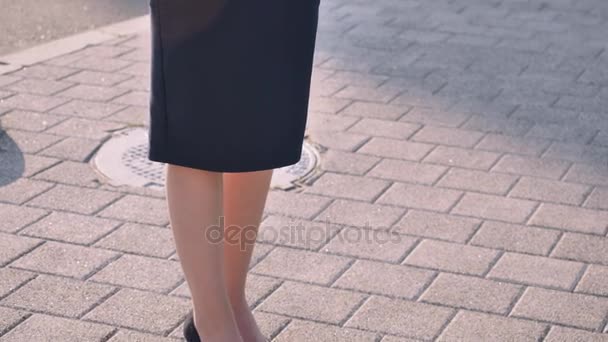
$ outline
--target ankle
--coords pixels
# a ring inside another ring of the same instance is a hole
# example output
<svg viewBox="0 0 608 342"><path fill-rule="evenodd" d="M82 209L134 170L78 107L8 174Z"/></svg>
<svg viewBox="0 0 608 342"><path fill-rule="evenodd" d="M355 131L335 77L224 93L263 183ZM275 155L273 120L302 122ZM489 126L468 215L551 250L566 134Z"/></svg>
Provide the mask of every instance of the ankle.
<svg viewBox="0 0 608 342"><path fill-rule="evenodd" d="M230 304L230 305L233 310L237 310L241 311L245 309L249 309L249 306L245 296L239 295L235 296L229 296Z"/></svg>

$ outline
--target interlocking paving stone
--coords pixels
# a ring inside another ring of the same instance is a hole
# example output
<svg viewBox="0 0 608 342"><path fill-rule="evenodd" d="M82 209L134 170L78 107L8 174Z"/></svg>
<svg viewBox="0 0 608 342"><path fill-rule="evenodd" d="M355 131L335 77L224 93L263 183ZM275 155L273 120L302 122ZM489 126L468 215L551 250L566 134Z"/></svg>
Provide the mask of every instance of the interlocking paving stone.
<svg viewBox="0 0 608 342"><path fill-rule="evenodd" d="M315 112L309 112L307 120L307 125L306 129L309 131L342 131L347 129L352 126L356 123L361 121L361 119L355 117L343 116L339 116L332 114L321 113ZM401 131L396 129L395 129L395 131Z"/></svg>
<svg viewBox="0 0 608 342"><path fill-rule="evenodd" d="M357 342L373 342L377 340L378 334L371 332L355 329L347 328L343 328L328 324L324 324L297 319L292 319L287 326L273 341L281 342L282 341L300 341L308 339L312 336L320 341L325 341L346 342L350 341Z"/></svg>
<svg viewBox="0 0 608 342"><path fill-rule="evenodd" d="M550 141L536 138L527 138L497 134L488 134L476 145L476 149L514 154L519 154L531 156L538 156L550 146Z"/></svg>
<svg viewBox="0 0 608 342"><path fill-rule="evenodd" d="M126 127L124 124L113 122L106 122L81 118L70 118L48 129L46 133L62 136L76 137L100 140L106 138L112 134L112 132Z"/></svg>
<svg viewBox="0 0 608 342"><path fill-rule="evenodd" d="M24 236L2 233L0 233L0 265L5 266L28 252L34 249L41 244L44 243L43 240Z"/></svg>
<svg viewBox="0 0 608 342"><path fill-rule="evenodd" d="M520 136L527 132L532 127L532 123L530 120L522 119L511 119L490 118L486 116L478 115L473 115L459 128L473 130L491 133L495 136L502 136L506 138L516 138L514 136ZM529 140L527 143L533 142L535 140ZM517 139L521 139L521 137L517 137Z"/></svg>
<svg viewBox="0 0 608 342"><path fill-rule="evenodd" d="M279 214L287 216L311 219L328 205L331 201L331 199L326 197L310 194L279 191L271 190L268 194L266 202L265 212Z"/></svg>
<svg viewBox="0 0 608 342"><path fill-rule="evenodd" d="M444 189L420 185L401 183L395 183L378 198L377 203L394 205L412 208L423 209L445 212L462 196L462 192L449 189Z"/></svg>
<svg viewBox="0 0 608 342"><path fill-rule="evenodd" d="M43 209L24 207L10 204L0 203L0 231L8 233L13 233L19 230L33 222L48 214L48 211Z"/></svg>
<svg viewBox="0 0 608 342"><path fill-rule="evenodd" d="M123 123L133 126L140 126L149 127L149 120L150 120L148 107L138 106L129 106L124 109L117 112L105 118L105 120Z"/></svg>
<svg viewBox="0 0 608 342"><path fill-rule="evenodd" d="M506 194L507 192L516 181L518 177L514 175L510 175L457 168L451 168L440 180L436 186L458 189L482 192L496 194Z"/></svg>
<svg viewBox="0 0 608 342"><path fill-rule="evenodd" d="M141 76L145 76L145 77L149 76L150 72L149 64L147 63L140 62L136 62L125 68L120 70L120 73L122 73L130 75Z"/></svg>
<svg viewBox="0 0 608 342"><path fill-rule="evenodd" d="M372 168L366 175L374 177L399 181L413 183L425 184L430 185L436 182L439 177L444 174L447 169L446 167L438 165L423 164L404 160L389 159L383 159Z"/></svg>
<svg viewBox="0 0 608 342"><path fill-rule="evenodd" d="M53 182L62 183L87 187L97 187L100 183L100 176L89 164L70 161L64 161L49 168L31 178Z"/></svg>
<svg viewBox="0 0 608 342"><path fill-rule="evenodd" d="M328 242L342 227L328 222L311 221L303 219L274 215L270 214L264 219L258 230L257 236L258 240L267 243L313 250L317 250Z"/></svg>
<svg viewBox="0 0 608 342"><path fill-rule="evenodd" d="M135 195L126 195L119 200L113 203L99 212L99 216L109 218L148 224L152 224L162 226L166 226L169 222L167 203L162 199L152 198Z"/></svg>
<svg viewBox="0 0 608 342"><path fill-rule="evenodd" d="M426 290L421 297L421 301L442 305L451 306L501 314L507 314L512 303L522 290L522 286L474 277L445 273L441 273Z"/></svg>
<svg viewBox="0 0 608 342"><path fill-rule="evenodd" d="M6 182L16 175L20 175L22 177L29 177L59 162L59 159L39 155L27 154L22 154L17 151L0 151L0 158L6 163L0 163L0 178L6 185Z"/></svg>
<svg viewBox="0 0 608 342"><path fill-rule="evenodd" d="M82 162L86 161L91 154L97 150L101 143L99 140L85 139L72 137L68 137L38 153L41 155L48 156L62 159Z"/></svg>
<svg viewBox="0 0 608 342"><path fill-rule="evenodd" d="M276 247L263 259L255 266L251 270L252 272L270 276L278 277L323 285L327 285L346 269L351 262L351 258L347 257L283 247Z"/></svg>
<svg viewBox="0 0 608 342"><path fill-rule="evenodd" d="M246 297L250 307L256 303L261 302L276 289L282 284L283 280L270 277L262 276L254 274L249 274L247 278Z"/></svg>
<svg viewBox="0 0 608 342"><path fill-rule="evenodd" d="M3 299L0 303L5 306L29 310L35 312L43 312L64 317L77 318L95 306L100 301L114 292L114 287L86 281L81 281L68 278L41 274L20 288Z"/></svg>
<svg viewBox="0 0 608 342"><path fill-rule="evenodd" d="M129 91L125 89L115 88L110 88L99 86L87 85L81 84L70 88L64 91L57 94L56 95L61 98L69 99L76 99L90 101L107 101L114 98L124 94Z"/></svg>
<svg viewBox="0 0 608 342"><path fill-rule="evenodd" d="M145 106L149 104L150 95L148 92L138 91L131 91L112 100L112 103L115 103L128 105Z"/></svg>
<svg viewBox="0 0 608 342"><path fill-rule="evenodd" d="M351 314L367 296L354 292L345 290L295 282L291 281L285 281L281 286L270 295L257 309L262 311L280 314L298 318L324 322L335 324L339 324L348 318ZM327 305L326 298L334 298L339 299L332 305Z"/></svg>
<svg viewBox="0 0 608 342"><path fill-rule="evenodd" d="M3 334L11 328L16 325L21 321L25 319L29 315L26 311L20 310L11 309L11 308L0 307L0 334Z"/></svg>
<svg viewBox="0 0 608 342"><path fill-rule="evenodd" d="M405 139L409 137L421 127L420 125L410 123L368 118L363 118L347 129L351 132L360 133L372 136L382 136L390 138Z"/></svg>
<svg viewBox="0 0 608 342"><path fill-rule="evenodd" d="M46 241L45 243L34 250L11 263L9 266L38 272L47 273L82 279L94 273L100 268L120 255L117 253L100 249L95 249L69 244L52 241Z"/></svg>
<svg viewBox="0 0 608 342"><path fill-rule="evenodd" d="M125 81L120 83L116 85L116 87L134 90L150 92L151 90L151 84L147 81L151 78L148 77L136 76L131 78L130 78Z"/></svg>
<svg viewBox="0 0 608 342"><path fill-rule="evenodd" d="M73 100L52 110L49 113L80 117L91 119L100 119L118 111L125 107L124 105L120 105L109 103L105 103L80 100Z"/></svg>
<svg viewBox="0 0 608 342"><path fill-rule="evenodd" d="M437 335L453 314L454 310L444 307L429 304L389 298L372 295L355 313L345 324L346 327L359 328L374 331L393 334L405 337L411 337L423 339L431 339Z"/></svg>
<svg viewBox="0 0 608 342"><path fill-rule="evenodd" d="M374 137L363 145L357 152L381 157L419 161L433 149L434 145L423 143L405 141L380 137Z"/></svg>
<svg viewBox="0 0 608 342"><path fill-rule="evenodd" d="M316 194L335 197L366 201L371 201L384 191L391 183L383 180L366 178L364 177L333 173L327 172L315 181L313 185L305 190L306 193Z"/></svg>
<svg viewBox="0 0 608 342"><path fill-rule="evenodd" d="M55 211L49 215L20 231L20 234L42 239L55 240L77 244L91 244L117 227L121 223L118 221L64 212L59 212Z"/></svg>
<svg viewBox="0 0 608 342"><path fill-rule="evenodd" d="M50 209L66 211L83 214L91 214L106 206L123 195L118 193L94 189L83 188L76 186L57 184L51 189L27 202L28 205Z"/></svg>
<svg viewBox="0 0 608 342"><path fill-rule="evenodd" d="M520 178L514 188L510 191L509 196L514 197L536 200L540 201L574 205L580 205L590 191L590 187L583 185L525 176Z"/></svg>
<svg viewBox="0 0 608 342"><path fill-rule="evenodd" d="M473 237L470 242L471 245L476 245L485 247L517 252L542 255L547 255L560 237L559 231L501 222L491 221L486 220Z"/></svg>
<svg viewBox="0 0 608 342"><path fill-rule="evenodd" d="M418 296L421 292L432 280L436 272L402 265L393 265L374 261L362 260L358 260L331 286L338 288L349 289L378 294L404 298L405 299L413 299Z"/></svg>
<svg viewBox="0 0 608 342"><path fill-rule="evenodd" d="M559 205L548 203L542 203L538 210L530 219L530 224L540 226L551 227L571 231L596 234L601 235L605 235L608 230L608 211L593 210L569 206Z"/></svg>
<svg viewBox="0 0 608 342"><path fill-rule="evenodd" d="M514 308L511 314L512 316L521 317L556 323L579 328L597 330L602 328L604 323L605 318L608 313L608 298L595 297L590 295L580 294L544 289L533 287L528 287Z"/></svg>
<svg viewBox="0 0 608 342"><path fill-rule="evenodd" d="M183 278L180 266L178 262L148 257L125 254L102 269L89 278L96 282L105 283L124 287L128 287L159 292L166 292L176 287ZM160 274L164 275L161 277L157 276Z"/></svg>
<svg viewBox="0 0 608 342"><path fill-rule="evenodd" d="M577 292L599 295L604 296L608 296L608 267L596 265L591 265L587 268L585 273L578 284L575 290Z"/></svg>
<svg viewBox="0 0 608 342"><path fill-rule="evenodd" d="M126 223L96 242L93 246L117 251L161 258L167 258L175 252L173 233L170 229L132 223Z"/></svg>
<svg viewBox="0 0 608 342"><path fill-rule="evenodd" d="M3 340L10 341L55 341L76 342L85 340L90 341L97 341L106 339L114 330L112 326L79 320L60 317L43 314L35 313L11 330L6 334L2 336Z"/></svg>
<svg viewBox="0 0 608 342"><path fill-rule="evenodd" d="M595 209L599 209L608 210L608 187L596 187L591 193L585 202L584 206L588 208Z"/></svg>
<svg viewBox="0 0 608 342"><path fill-rule="evenodd" d="M22 285L37 276L35 273L23 270L16 269L8 267L0 268L0 297L4 297L15 290Z"/></svg>
<svg viewBox="0 0 608 342"><path fill-rule="evenodd" d="M111 86L128 79L133 76L123 74L115 73L108 73L84 70L63 79L64 80L70 82L85 84L96 85Z"/></svg>
<svg viewBox="0 0 608 342"><path fill-rule="evenodd" d="M83 320L119 327L123 327L156 334L164 334L169 332L184 318L186 314L192 307L187 299L170 296L161 295L156 293L127 288L123 288L108 299L83 316Z"/></svg>
<svg viewBox="0 0 608 342"><path fill-rule="evenodd" d="M39 64L30 66L26 66L19 70L6 77L21 77L39 79L43 79L56 80L64 78L72 74L79 72L79 69L72 68L68 67L49 65ZM4 82L0 81L0 85Z"/></svg>
<svg viewBox="0 0 608 342"><path fill-rule="evenodd" d="M77 60L70 63L72 67L97 71L111 72L120 70L132 64L132 62L113 58L106 58L102 56L92 55L83 58L80 55Z"/></svg>
<svg viewBox="0 0 608 342"><path fill-rule="evenodd" d="M554 249L551 256L554 257L563 258L571 260L608 265L608 238L583 234L569 233L565 233Z"/></svg>
<svg viewBox="0 0 608 342"><path fill-rule="evenodd" d="M519 319L463 310L458 313L439 337L437 341L505 341L538 341L543 335L547 325L527 320Z"/></svg>
<svg viewBox="0 0 608 342"><path fill-rule="evenodd" d="M438 213L413 209L408 211L404 217L391 228L392 231L399 233L406 234L462 243L466 242L475 231L481 222L481 220Z"/></svg>
<svg viewBox="0 0 608 342"><path fill-rule="evenodd" d="M397 234L376 230L345 227L328 242L321 250L325 252L359 258L381 260L393 263L397 262L403 259L416 243L418 239Z"/></svg>
<svg viewBox="0 0 608 342"><path fill-rule="evenodd" d="M495 164L496 160L500 157L500 153L485 151L465 149L456 147L439 146L424 158L424 162L433 163L450 166L457 166L467 168L485 170L489 170L491 166Z"/></svg>
<svg viewBox="0 0 608 342"><path fill-rule="evenodd" d="M605 166L600 165L580 164L575 163L572 166L564 177L563 180L570 182L580 183L593 185L608 186L608 175L605 171Z"/></svg>
<svg viewBox="0 0 608 342"><path fill-rule="evenodd" d="M508 221L515 223L523 223L530 215L536 207L537 203L532 201L519 199L507 198L499 196L473 193L465 193L464 197L457 204L451 212L457 214L495 220Z"/></svg>
<svg viewBox="0 0 608 342"><path fill-rule="evenodd" d="M360 175L364 174L380 161L380 158L372 156L367 156L362 154L340 151L328 150L324 155L320 162L320 168L330 171L339 172L343 172L351 174Z"/></svg>
<svg viewBox="0 0 608 342"><path fill-rule="evenodd" d="M579 143L584 144L589 142L597 133L597 129L574 123L565 126L563 123L546 123L544 124L536 124L527 134L527 136L534 137L538 137L562 141Z"/></svg>
<svg viewBox="0 0 608 342"><path fill-rule="evenodd" d="M142 333L131 330L124 329L120 329L114 336L107 341L110 342L129 342L134 341L165 342L176 342L181 340L174 337L163 337L156 335L146 333ZM182 329L178 329L179 333L181 334Z"/></svg>
<svg viewBox="0 0 608 342"><path fill-rule="evenodd" d="M318 96L310 97L309 110L318 112L335 114L343 109L351 103L352 103L352 100L345 99L331 98Z"/></svg>
<svg viewBox="0 0 608 342"><path fill-rule="evenodd" d="M539 256L534 256L507 252L503 254L496 264L488 274L487 277L500 280L504 280L531 285L536 285L566 290L572 289L578 280L579 276L584 268L584 263L556 259Z"/></svg>
<svg viewBox="0 0 608 342"><path fill-rule="evenodd" d="M40 112L43 112L58 106L68 101L68 99L61 98L50 96L28 94L22 93L24 94L19 94L0 100L0 107L12 108L24 110L28 110Z"/></svg>
<svg viewBox="0 0 608 342"><path fill-rule="evenodd" d="M3 115L0 119L0 123L3 127L36 132L41 132L58 123L66 119L66 117L28 111L15 110Z"/></svg>
<svg viewBox="0 0 608 342"><path fill-rule="evenodd" d="M10 90L16 92L43 95L51 95L59 92L73 86L73 83L62 81L56 81L40 79L23 79L23 80L16 82L4 87L4 89Z"/></svg>
<svg viewBox="0 0 608 342"><path fill-rule="evenodd" d="M355 151L367 141L370 139L368 136L356 133L328 131L311 131L308 136L316 143L328 148L339 150L351 151Z"/></svg>
<svg viewBox="0 0 608 342"><path fill-rule="evenodd" d="M492 171L523 175L543 177L547 178L558 179L564 174L571 164L566 161L554 159L542 159L524 156L506 155L492 168Z"/></svg>
<svg viewBox="0 0 608 342"><path fill-rule="evenodd" d="M0 137L0 150L23 153L36 153L43 149L52 145L62 140L63 137L51 134L32 132L13 129L9 129L4 132L5 134Z"/></svg>
<svg viewBox="0 0 608 342"><path fill-rule="evenodd" d="M412 141L416 141L450 146L465 147L472 147L478 143L484 134L477 131L454 128L431 126L426 125L411 138Z"/></svg>
<svg viewBox="0 0 608 342"><path fill-rule="evenodd" d="M604 342L608 341L608 334L595 333L583 330L570 328L559 326L552 326L544 340L544 341L549 342L560 342L577 341L600 342Z"/></svg>
<svg viewBox="0 0 608 342"><path fill-rule="evenodd" d="M608 163L608 147L590 145L586 145L574 143L553 143L543 155L543 158L550 159L560 159L579 163L598 164L605 167L606 163Z"/></svg>
<svg viewBox="0 0 608 342"><path fill-rule="evenodd" d="M416 266L420 267L474 275L482 275L488 270L498 255L498 251L490 249L440 241L430 240L423 240L409 255L402 264Z"/></svg>
<svg viewBox="0 0 608 342"><path fill-rule="evenodd" d="M399 121L439 126L454 127L458 127L469 118L471 114L448 111L444 111L437 109L432 109L420 107L416 107L411 110L405 115L400 118Z"/></svg>
<svg viewBox="0 0 608 342"><path fill-rule="evenodd" d="M323 211L314 220L334 223L379 230L386 230L402 216L405 210L397 207L346 200L340 199L336 199Z"/></svg>

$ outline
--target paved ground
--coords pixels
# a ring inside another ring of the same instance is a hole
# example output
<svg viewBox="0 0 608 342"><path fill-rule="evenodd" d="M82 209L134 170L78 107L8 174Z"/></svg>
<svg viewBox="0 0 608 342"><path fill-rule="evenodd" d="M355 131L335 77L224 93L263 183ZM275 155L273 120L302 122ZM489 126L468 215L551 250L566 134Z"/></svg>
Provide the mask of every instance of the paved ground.
<svg viewBox="0 0 608 342"><path fill-rule="evenodd" d="M0 33L0 55L23 49L27 47L107 24L146 14L148 10L148 1L144 0L63 0L45 1L42 6L40 0L0 0Z"/></svg>
<svg viewBox="0 0 608 342"><path fill-rule="evenodd" d="M308 131L310 140L324 147L320 176L298 192L271 192L251 271L247 294L265 333L277 341L608 341L608 48L605 37L608 27L608 3L600 0L520 1L464 0L409 0L365 1L323 0ZM0 341L27 341L40 333L55 341L170 341L181 336L181 323L189 308L188 294L173 247L163 194L129 187L115 188L100 181L86 162L112 131L147 122L148 35L138 34L76 52L0 78L0 120L5 132L1 140L0 241ZM303 225L309 240L273 239L269 232L298 223Z"/></svg>

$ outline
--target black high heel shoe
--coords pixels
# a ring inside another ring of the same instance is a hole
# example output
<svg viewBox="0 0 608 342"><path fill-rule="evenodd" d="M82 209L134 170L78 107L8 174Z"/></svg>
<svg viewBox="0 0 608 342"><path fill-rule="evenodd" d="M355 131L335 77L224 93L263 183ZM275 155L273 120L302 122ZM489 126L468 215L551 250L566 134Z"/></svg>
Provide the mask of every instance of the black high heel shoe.
<svg viewBox="0 0 608 342"><path fill-rule="evenodd" d="M187 342L201 342L201 340L194 323L193 314L191 311L187 316L183 326L183 335Z"/></svg>

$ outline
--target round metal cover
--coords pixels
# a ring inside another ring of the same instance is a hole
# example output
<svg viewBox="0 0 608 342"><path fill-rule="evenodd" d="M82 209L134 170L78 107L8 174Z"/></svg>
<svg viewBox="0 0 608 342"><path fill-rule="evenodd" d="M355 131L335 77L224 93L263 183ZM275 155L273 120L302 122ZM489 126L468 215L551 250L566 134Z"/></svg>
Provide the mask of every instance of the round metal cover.
<svg viewBox="0 0 608 342"><path fill-rule="evenodd" d="M99 149L92 162L94 168L105 177L108 183L116 185L126 185L163 189L165 181L164 164L147 160L148 146L148 131L144 128L136 128L117 133ZM298 163L274 170L271 187L287 190L294 187L297 181L311 174L318 162L318 154L311 145L304 141L301 158Z"/></svg>

